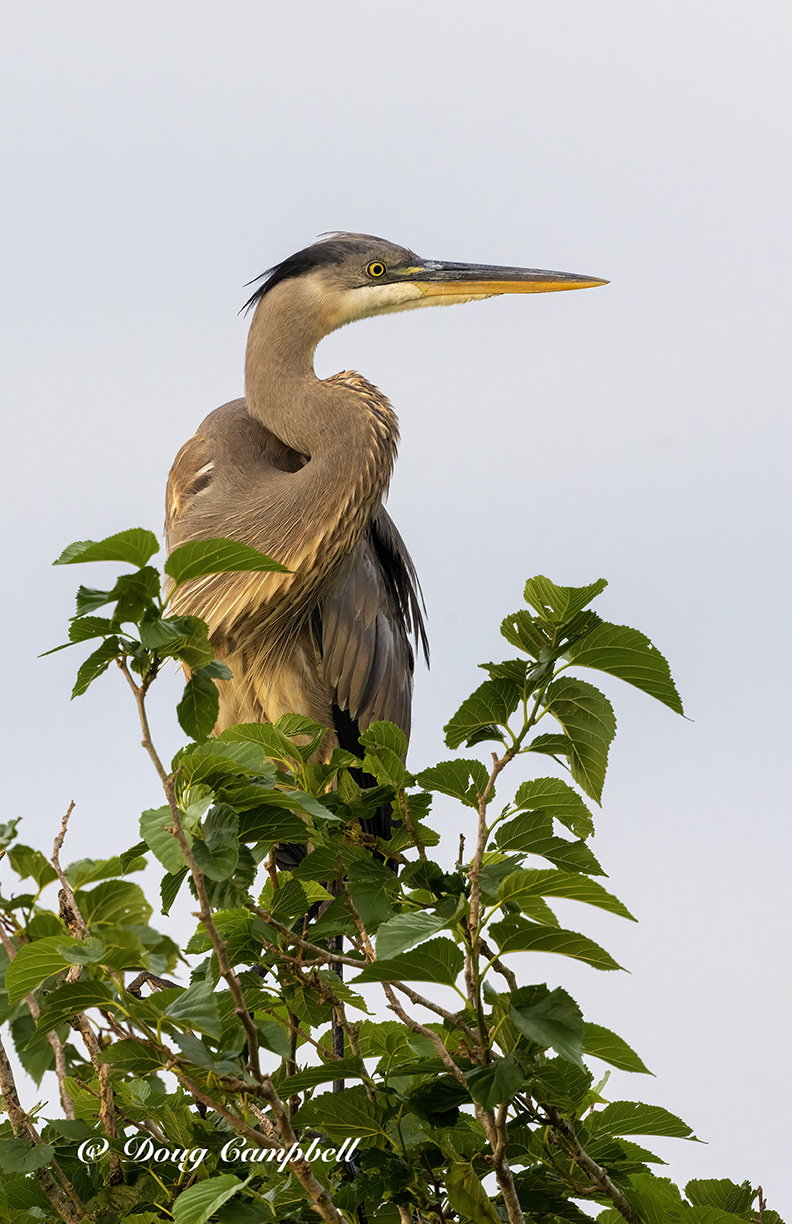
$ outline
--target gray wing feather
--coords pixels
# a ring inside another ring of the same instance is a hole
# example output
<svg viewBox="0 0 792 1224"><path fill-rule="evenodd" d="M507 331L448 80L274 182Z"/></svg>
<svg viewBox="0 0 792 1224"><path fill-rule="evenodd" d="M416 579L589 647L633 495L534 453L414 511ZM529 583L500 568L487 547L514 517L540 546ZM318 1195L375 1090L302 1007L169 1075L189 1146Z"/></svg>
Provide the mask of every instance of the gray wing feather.
<svg viewBox="0 0 792 1224"><path fill-rule="evenodd" d="M382 508L318 607L321 624L320 648L324 678L335 693L335 702L365 729L372 721L383 719L397 723L409 737L413 666L413 652L408 638L412 631L426 650L426 637L421 608L420 590L411 559L392 521Z"/></svg>

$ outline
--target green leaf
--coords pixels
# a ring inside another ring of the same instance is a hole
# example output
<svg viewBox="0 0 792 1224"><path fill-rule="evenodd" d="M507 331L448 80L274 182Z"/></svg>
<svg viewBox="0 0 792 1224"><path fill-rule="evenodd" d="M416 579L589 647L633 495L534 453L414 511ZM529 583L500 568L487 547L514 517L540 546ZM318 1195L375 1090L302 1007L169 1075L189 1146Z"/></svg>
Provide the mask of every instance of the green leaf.
<svg viewBox="0 0 792 1224"><path fill-rule="evenodd" d="M72 691L71 698L84 694L92 682L105 672L111 663L122 651L118 636L114 636L104 640L101 646L86 659L78 669L76 682Z"/></svg>
<svg viewBox="0 0 792 1224"><path fill-rule="evenodd" d="M79 940L70 941L66 935L43 938L22 946L11 961L5 973L5 987L11 1004L16 1003L50 977L60 972L74 963L62 949L68 949L70 942L77 948L81 945Z"/></svg>
<svg viewBox="0 0 792 1224"><path fill-rule="evenodd" d="M402 729L393 723L385 721L374 721L360 735L360 743L365 748L371 748L384 747L399 757L405 756L407 749L407 738Z"/></svg>
<svg viewBox="0 0 792 1224"><path fill-rule="evenodd" d="M213 680L205 675L203 671L199 671L188 680L182 697L177 706L177 718L183 730L194 740L201 741L209 737L217 721L219 713L219 692Z"/></svg>
<svg viewBox="0 0 792 1224"><path fill-rule="evenodd" d="M57 878L57 874L53 866L40 851L22 844L18 842L8 853L8 859L15 872L23 879L32 877L40 889Z"/></svg>
<svg viewBox="0 0 792 1224"><path fill-rule="evenodd" d="M197 863L202 872L214 880L222 880L231 876L236 868L239 857L238 826L240 821L237 812L229 804L217 804L210 811L204 820L202 828L204 839L194 839L192 849Z"/></svg>
<svg viewBox="0 0 792 1224"><path fill-rule="evenodd" d="M78 589L76 597L76 618L82 617L95 611L111 601L111 591L89 588L81 584Z"/></svg>
<svg viewBox="0 0 792 1224"><path fill-rule="evenodd" d="M521 610L503 619L500 628L501 634L510 644L522 650L536 660L552 657L552 638L538 620L525 610Z"/></svg>
<svg viewBox="0 0 792 1224"><path fill-rule="evenodd" d="M583 1052L620 1069L630 1072L652 1074L640 1058L622 1038L604 1027L586 1022L583 1043Z"/></svg>
<svg viewBox="0 0 792 1224"><path fill-rule="evenodd" d="M176 587L187 581L213 574L233 572L290 572L285 566L256 549L233 539L221 537L213 539L189 541L172 551L164 566L164 572L172 578Z"/></svg>
<svg viewBox="0 0 792 1224"><path fill-rule="evenodd" d="M311 1125L326 1132L331 1139L362 1138L360 1139L387 1137L387 1133L378 1116L378 1107L375 1102L369 1101L362 1085L346 1089L342 1094L327 1093L317 1096L302 1106L295 1117L298 1126Z"/></svg>
<svg viewBox="0 0 792 1224"><path fill-rule="evenodd" d="M592 814L582 799L574 789L562 780L550 777L544 777L523 782L518 789L514 801L516 807L536 811L542 811L557 819L579 837L585 838L593 832L594 827Z"/></svg>
<svg viewBox="0 0 792 1224"><path fill-rule="evenodd" d="M403 762L407 749L407 741L404 732L394 724L382 721L372 722L360 736L360 743L366 750L362 768L374 777L379 785L399 789L405 784L406 772Z"/></svg>
<svg viewBox="0 0 792 1224"><path fill-rule="evenodd" d="M32 1172L49 1163L53 1158L55 1153L52 1144L40 1143L33 1145L18 1138L9 1137L0 1139L0 1169L7 1175Z"/></svg>
<svg viewBox="0 0 792 1224"><path fill-rule="evenodd" d="M439 907L435 913L425 911L397 914L378 928L375 944L377 956L383 959L395 957L422 943L450 924L458 907L456 898L449 898L448 903Z"/></svg>
<svg viewBox="0 0 792 1224"><path fill-rule="evenodd" d="M123 561L141 567L160 549L157 538L153 532L136 527L113 535L99 542L89 541L78 541L67 546L53 564L58 565L97 561L112 560Z"/></svg>
<svg viewBox="0 0 792 1224"><path fill-rule="evenodd" d="M549 992L545 986L531 986L518 989L513 995L509 1014L512 1022L523 1035L544 1048L552 1047L559 1056L578 1065L582 1065L584 1024L581 1010L575 1001L561 987Z"/></svg>
<svg viewBox="0 0 792 1224"><path fill-rule="evenodd" d="M179 871L166 874L162 879L160 885L161 911L164 915L168 915L187 873L188 869L186 863Z"/></svg>
<svg viewBox="0 0 792 1224"><path fill-rule="evenodd" d="M426 981L454 985L464 965L464 953L450 939L438 938L422 945L420 949L384 960L378 960L367 966L364 971L351 981L356 983L379 981Z"/></svg>
<svg viewBox="0 0 792 1224"><path fill-rule="evenodd" d="M296 752L303 761L309 761L327 733L327 729L308 717L292 713L280 716L273 726L283 735L293 743L292 753ZM297 743L298 739L305 742Z"/></svg>
<svg viewBox="0 0 792 1224"><path fill-rule="evenodd" d="M111 880L100 883L89 892L77 889L75 896L87 926L101 936L103 927L147 922L151 915L152 909L139 886L129 880Z"/></svg>
<svg viewBox="0 0 792 1224"><path fill-rule="evenodd" d="M359 1079L364 1077L366 1073L363 1063L353 1056L348 1056L342 1059L327 1063L317 1067L311 1067L288 1077L288 1095L292 1096L337 1079Z"/></svg>
<svg viewBox="0 0 792 1224"><path fill-rule="evenodd" d="M100 1007L108 1009L118 1009L120 1005L109 987L98 981L78 981L71 983L64 983L47 995L42 1005L37 1025L39 1030L48 1032L57 1028L79 1012L83 1012L91 1007Z"/></svg>
<svg viewBox="0 0 792 1224"><path fill-rule="evenodd" d="M116 627L111 619L93 616L85 616L72 620L69 629L69 639L71 643L77 643L97 637L104 637L112 635Z"/></svg>
<svg viewBox="0 0 792 1224"><path fill-rule="evenodd" d="M171 989L159 992L154 998L158 1000L172 997L165 1010L165 1014L185 1028L195 1029L217 1040L222 1037L222 1028L218 1008L218 997L213 993L211 982L199 980L183 990L177 993Z"/></svg>
<svg viewBox="0 0 792 1224"><path fill-rule="evenodd" d="M524 590L524 599L539 615L542 619L554 624L562 624L576 615L608 586L606 579L599 579L584 587L566 587L558 586L542 575L538 575L526 582Z"/></svg>
<svg viewBox="0 0 792 1224"><path fill-rule="evenodd" d="M394 887L394 875L384 865L370 858L351 865L348 875L348 887L352 901L367 931L371 934L383 923L390 919L393 913L393 906L389 896Z"/></svg>
<svg viewBox="0 0 792 1224"><path fill-rule="evenodd" d="M416 778L417 784L424 789L445 794L458 799L468 806L477 809L478 805L478 795L485 790L488 780L488 770L479 760L454 759L423 770Z"/></svg>
<svg viewBox="0 0 792 1224"><path fill-rule="evenodd" d="M571 743L569 754L570 768L574 779L586 793L599 802L606 773L608 751L616 729L616 721L611 704L601 692L585 682L568 678L560 678L548 687L545 697L546 710L560 722Z"/></svg>
<svg viewBox="0 0 792 1224"><path fill-rule="evenodd" d="M148 650L156 651L160 656L178 658L195 672L211 664L214 658L214 651L208 637L208 628L205 622L194 616L177 616L143 621L140 626L140 637L142 645Z"/></svg>
<svg viewBox="0 0 792 1224"><path fill-rule="evenodd" d="M615 960L595 942L580 934L563 929L526 922L520 918L511 915L502 921L491 925L489 929L503 953L518 951L549 952L563 955L581 961L601 970L615 970L621 968Z"/></svg>
<svg viewBox="0 0 792 1224"><path fill-rule="evenodd" d="M143 811L139 823L141 837L165 869L171 874L175 874L185 867L185 860L183 852L174 834L168 831L174 824L172 811L167 805L156 809ZM189 845L192 841L191 836L185 829L185 835Z"/></svg>
<svg viewBox="0 0 792 1224"><path fill-rule="evenodd" d="M504 1057L497 1058L487 1066L468 1071L466 1077L471 1094L485 1109L492 1109L497 1105L510 1100L520 1088L525 1079L525 1073L519 1060L512 1054L508 1054Z"/></svg>
<svg viewBox="0 0 792 1224"><path fill-rule="evenodd" d="M292 1055L288 1030L280 1023L275 1020L263 1018L256 1018L256 1024L259 1033L261 1044L267 1049L275 1053L283 1059L288 1059ZM292 1090L290 1082L290 1095Z"/></svg>
<svg viewBox="0 0 792 1224"><path fill-rule="evenodd" d="M512 873L501 883L499 894L503 902L515 902L522 908L534 897L562 897L586 903L631 920L637 921L624 905L597 882L579 874L568 873L550 869L524 869Z"/></svg>
<svg viewBox="0 0 792 1224"><path fill-rule="evenodd" d="M18 816L12 818L8 821L0 824L0 850L5 849L12 844L17 834L17 828L22 818Z"/></svg>
<svg viewBox="0 0 792 1224"><path fill-rule="evenodd" d="M645 635L631 628L603 622L585 637L573 643L568 651L571 662L577 665L599 670L615 676L647 693L678 713L683 714L683 707L665 658Z"/></svg>
<svg viewBox="0 0 792 1224"><path fill-rule="evenodd" d="M602 1134L606 1133L620 1136L635 1135L654 1135L693 1139L692 1129L679 1118L662 1107L627 1101L619 1101L611 1103L599 1111L595 1111L587 1116L587 1125L590 1133Z"/></svg>
<svg viewBox="0 0 792 1224"><path fill-rule="evenodd" d="M119 1070L137 1077L141 1077L155 1073L163 1067L168 1057L167 1053L160 1054L134 1039L124 1039L115 1041L101 1052L99 1062L111 1064Z"/></svg>
<svg viewBox="0 0 792 1224"><path fill-rule="evenodd" d="M544 812L526 812L497 828L495 838L496 844L501 851L519 851L544 857L563 870L593 875L605 875L604 871L584 841L568 841L552 834L552 818Z"/></svg>
<svg viewBox="0 0 792 1224"><path fill-rule="evenodd" d="M749 1212L757 1194L748 1181L738 1185L727 1179L694 1179L685 1186L685 1194L692 1205L699 1207L717 1208L723 1211L737 1214Z"/></svg>
<svg viewBox="0 0 792 1224"><path fill-rule="evenodd" d="M222 1174L195 1183L178 1195L173 1210L174 1224L206 1224L219 1208L233 1197L250 1182L251 1176L242 1181L232 1174Z"/></svg>
<svg viewBox="0 0 792 1224"><path fill-rule="evenodd" d="M481 1181L469 1164L453 1163L449 1165L446 1177L446 1187L449 1203L452 1208L466 1224L502 1224L501 1218L495 1209Z"/></svg>
<svg viewBox="0 0 792 1224"><path fill-rule="evenodd" d="M521 690L515 683L505 680L487 680L464 701L444 729L446 742L450 748L455 749L465 741L469 746L487 739L504 740L499 728L506 725L510 715L516 710L521 698Z"/></svg>

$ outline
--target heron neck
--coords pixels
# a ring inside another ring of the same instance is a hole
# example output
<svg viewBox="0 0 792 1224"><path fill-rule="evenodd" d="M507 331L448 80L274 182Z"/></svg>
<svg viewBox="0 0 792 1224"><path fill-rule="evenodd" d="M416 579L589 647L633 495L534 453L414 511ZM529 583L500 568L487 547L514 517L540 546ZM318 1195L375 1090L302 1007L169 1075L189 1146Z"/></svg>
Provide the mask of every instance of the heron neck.
<svg viewBox="0 0 792 1224"><path fill-rule="evenodd" d="M245 393L248 412L285 443L312 461L311 467L325 469L325 479L347 483L351 473L366 473L369 494L379 502L389 482L398 442L398 421L385 397L358 375L344 374L323 381L316 376L313 362L316 345L334 328L320 294L295 280L275 287L257 306L248 337L245 367Z"/></svg>

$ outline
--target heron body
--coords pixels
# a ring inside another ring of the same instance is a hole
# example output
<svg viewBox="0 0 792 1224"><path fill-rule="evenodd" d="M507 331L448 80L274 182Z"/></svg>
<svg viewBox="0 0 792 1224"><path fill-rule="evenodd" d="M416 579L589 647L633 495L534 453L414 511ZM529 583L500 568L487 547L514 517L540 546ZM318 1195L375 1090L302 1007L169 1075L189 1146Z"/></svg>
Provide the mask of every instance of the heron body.
<svg viewBox="0 0 792 1224"><path fill-rule="evenodd" d="M386 397L362 376L350 370L319 380L312 363L319 340L343 324L382 313L474 300L506 292L537 292L602 284L600 280L560 273L426 261L407 249L368 235L338 234L312 245L269 271L247 305L254 308L246 352L244 396L213 411L177 455L168 480L166 522L168 549L196 538L233 537L272 556L288 567L289 573L236 573L208 576L186 584L175 595L174 612L199 616L208 623L216 655L230 667L234 679L217 682L221 700L217 731L239 722L272 721L287 712L304 713L329 729L319 753L325 758L335 745L354 749L360 732L378 718L393 721L409 735L413 668L412 636L426 651L426 636L415 569L403 541L384 507L399 439L397 418Z"/></svg>

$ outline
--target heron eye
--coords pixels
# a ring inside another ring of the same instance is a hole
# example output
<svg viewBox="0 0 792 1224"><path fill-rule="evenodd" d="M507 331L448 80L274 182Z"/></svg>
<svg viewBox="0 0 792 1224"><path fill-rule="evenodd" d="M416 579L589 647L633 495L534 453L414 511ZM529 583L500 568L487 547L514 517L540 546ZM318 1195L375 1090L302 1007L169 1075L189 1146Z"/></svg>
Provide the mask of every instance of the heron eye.
<svg viewBox="0 0 792 1224"><path fill-rule="evenodd" d="M385 265L381 261L376 261L369 264L367 268L367 272L369 276L376 278L382 277L386 271Z"/></svg>

